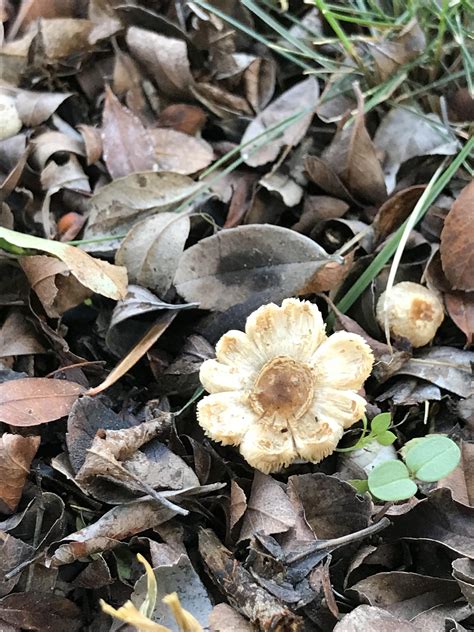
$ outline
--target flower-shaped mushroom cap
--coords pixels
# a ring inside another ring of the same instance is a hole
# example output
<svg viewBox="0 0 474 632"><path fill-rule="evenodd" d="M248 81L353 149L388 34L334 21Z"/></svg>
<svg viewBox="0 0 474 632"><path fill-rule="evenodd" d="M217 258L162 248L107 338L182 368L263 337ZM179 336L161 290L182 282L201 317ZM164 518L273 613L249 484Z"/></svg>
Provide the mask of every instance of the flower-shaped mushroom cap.
<svg viewBox="0 0 474 632"><path fill-rule="evenodd" d="M216 346L216 358L203 362L200 371L200 381L209 394L198 403L198 421L210 438L223 444L239 446L242 455L250 465L265 473L275 472L299 459L317 463L333 452L344 431L362 417L365 411L366 401L357 392L370 374L373 363L373 354L362 336L341 331L327 337L320 310L313 303L296 299L285 299L280 307L272 303L262 306L248 317L244 332L232 330L222 336Z"/></svg>

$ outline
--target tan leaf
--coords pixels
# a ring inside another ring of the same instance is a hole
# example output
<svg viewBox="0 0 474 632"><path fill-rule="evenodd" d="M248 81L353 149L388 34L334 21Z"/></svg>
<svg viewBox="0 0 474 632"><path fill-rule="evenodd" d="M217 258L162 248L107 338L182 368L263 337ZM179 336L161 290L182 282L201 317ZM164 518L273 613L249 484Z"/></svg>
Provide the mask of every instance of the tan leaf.
<svg viewBox="0 0 474 632"><path fill-rule="evenodd" d="M67 244L28 235L0 227L0 237L10 244L21 248L38 250L46 252L62 260L80 283L94 292L116 300L122 298L126 295L127 281L127 276L125 268L112 265L107 262L92 257L80 249Z"/></svg>
<svg viewBox="0 0 474 632"><path fill-rule="evenodd" d="M29 472L31 463L37 451L41 441L40 436L23 436L4 433L0 439L0 510L4 513L13 513L16 509L21 497L24 485Z"/></svg>
<svg viewBox="0 0 474 632"><path fill-rule="evenodd" d="M59 93L37 92L22 90L16 98L16 108L21 119L24 125L28 127L34 127L41 124L48 119L65 100L71 96L71 93Z"/></svg>
<svg viewBox="0 0 474 632"><path fill-rule="evenodd" d="M28 355L32 354L45 353L45 349L40 342L33 326L20 311L14 310L9 313L0 330L0 357Z"/></svg>
<svg viewBox="0 0 474 632"><path fill-rule="evenodd" d="M11 380L0 384L0 421L13 426L33 426L56 420L68 414L72 406L80 394L84 391L84 387L76 383L68 381L44 378L24 378L16 380Z"/></svg>
<svg viewBox="0 0 474 632"><path fill-rule="evenodd" d="M446 477L437 483L437 487L448 487L452 492L453 499L467 506L474 507L474 443L462 441L460 446L461 450L461 460L458 466Z"/></svg>
<svg viewBox="0 0 474 632"><path fill-rule="evenodd" d="M166 107L160 114L157 124L159 128L171 128L177 131L192 135L199 133L205 125L207 117L205 112L200 107L192 105L178 103Z"/></svg>
<svg viewBox="0 0 474 632"><path fill-rule="evenodd" d="M474 180L464 188L453 204L450 211L446 217L441 235L440 251L443 269L454 290L474 291L474 225L473 221L474 213Z"/></svg>
<svg viewBox="0 0 474 632"><path fill-rule="evenodd" d="M214 155L212 147L205 141L172 129L155 129L150 131L150 135L154 146L155 158L160 171L167 171L187 175L195 173L205 168L212 162Z"/></svg>
<svg viewBox="0 0 474 632"><path fill-rule="evenodd" d="M110 88L106 85L106 95L103 116L102 139L104 160L111 176L115 179L125 176L131 173L152 170L156 162L154 146L150 135L141 122L130 110L122 105Z"/></svg>
<svg viewBox="0 0 474 632"><path fill-rule="evenodd" d="M87 165L89 166L95 163L101 158L103 149L101 134L99 129L85 124L77 125L77 127L82 136L86 154Z"/></svg>
<svg viewBox="0 0 474 632"><path fill-rule="evenodd" d="M43 255L20 257L20 263L31 285L41 302L48 316L52 318L58 318L67 310L80 304L93 293L82 285L70 272L66 264L56 258Z"/></svg>

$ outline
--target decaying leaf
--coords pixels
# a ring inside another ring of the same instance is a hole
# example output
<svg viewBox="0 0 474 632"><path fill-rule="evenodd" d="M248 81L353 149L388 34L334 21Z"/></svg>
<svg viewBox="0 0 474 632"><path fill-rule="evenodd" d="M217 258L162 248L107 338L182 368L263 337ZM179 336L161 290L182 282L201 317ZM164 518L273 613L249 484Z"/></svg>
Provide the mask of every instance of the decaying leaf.
<svg viewBox="0 0 474 632"><path fill-rule="evenodd" d="M172 129L167 129L157 128L149 131L154 148L156 166L158 171L167 171L186 175L193 174L205 168L212 162L214 155L212 147L205 141Z"/></svg>
<svg viewBox="0 0 474 632"><path fill-rule="evenodd" d="M201 185L184 175L165 172L157 173L153 172L137 173L116 180L100 189L90 200L90 212L89 221L85 231L85 239L124 234L137 222L157 213L170 210L197 191ZM101 249L105 247L105 243L100 245Z"/></svg>
<svg viewBox="0 0 474 632"><path fill-rule="evenodd" d="M34 127L42 123L48 119L65 100L71 96L71 93L59 93L37 92L22 90L16 97L16 107L19 115L24 125L28 127Z"/></svg>
<svg viewBox="0 0 474 632"><path fill-rule="evenodd" d="M59 242L28 235L0 227L0 239L14 246L21 248L38 250L49 253L64 262L70 271L80 283L94 292L117 300L126 295L127 277L125 268L112 265L107 262L92 257L78 248Z"/></svg>
<svg viewBox="0 0 474 632"><path fill-rule="evenodd" d="M22 313L16 310L11 310L7 316L0 329L0 357L17 356L44 353L45 349L39 339L38 335L30 321L26 319Z"/></svg>
<svg viewBox="0 0 474 632"><path fill-rule="evenodd" d="M107 85L103 116L102 134L103 158L113 179L124 177L135 172L152 171L156 161L154 147L151 135L138 118L127 108L122 105L111 89Z"/></svg>
<svg viewBox="0 0 474 632"><path fill-rule="evenodd" d="M265 164L276 159L281 149L286 146L295 146L300 142L309 127L319 96L319 87L315 78L310 77L292 87L276 99L261 112L257 116L247 128L241 142L248 143L267 129L276 125L284 119L294 114L298 111L307 109L311 110L305 116L285 129L279 137L265 144L254 152L254 145L251 144L241 151L248 166L257 166Z"/></svg>
<svg viewBox="0 0 474 632"><path fill-rule="evenodd" d="M472 220L474 211L474 182L470 182L461 192L453 204L445 220L443 230L441 234L441 243L440 248L443 270L454 290L474 291L474 250L472 246L474 239L474 228Z"/></svg>
<svg viewBox="0 0 474 632"><path fill-rule="evenodd" d="M466 347L472 346L474 338L474 295L469 292L452 292L444 294L445 305L449 315L453 321L466 336Z"/></svg>
<svg viewBox="0 0 474 632"><path fill-rule="evenodd" d="M150 217L136 224L130 230L118 249L115 259L116 264L126 267L130 282L146 287L154 291L160 296L164 296L171 286L190 230L190 221L188 216L165 212Z"/></svg>
<svg viewBox="0 0 474 632"><path fill-rule="evenodd" d="M42 378L24 378L0 383L0 421L13 426L33 426L53 421L67 415L77 398L85 389L80 385L71 381Z"/></svg>
<svg viewBox="0 0 474 632"><path fill-rule="evenodd" d="M426 115L417 108L397 107L390 110L383 120L378 128L374 138L375 147L384 154L383 165L387 189L390 193L395 188L396 176L401 165L408 160L417 156L432 155L453 155L457 150L458 144L441 120L436 114Z"/></svg>
<svg viewBox="0 0 474 632"><path fill-rule="evenodd" d="M38 449L41 438L38 436L24 436L5 433L0 437L0 511L3 513L13 513L18 505L29 470L32 461Z"/></svg>
<svg viewBox="0 0 474 632"><path fill-rule="evenodd" d="M347 614L338 622L334 628L334 632L358 632L361 630L371 630L374 632L419 632L419 628L408 621L390 614L387 610L377 607L366 605L360 605L351 612Z"/></svg>
<svg viewBox="0 0 474 632"><path fill-rule="evenodd" d="M19 625L23 629L39 632L47 630L51 632L78 632L82 626L79 608L70 600L60 595L31 590L32 591L13 593L0 599L0 623L13 625L17 631Z"/></svg>
<svg viewBox="0 0 474 632"><path fill-rule="evenodd" d="M176 289L186 300L198 302L201 308L223 311L231 306L249 299L253 294L272 287L289 296L304 292L304 288L308 285L316 272L329 261L338 261L338 257L332 257L313 241L288 229L269 225L249 225L226 230L203 240L183 253L175 278Z"/></svg>

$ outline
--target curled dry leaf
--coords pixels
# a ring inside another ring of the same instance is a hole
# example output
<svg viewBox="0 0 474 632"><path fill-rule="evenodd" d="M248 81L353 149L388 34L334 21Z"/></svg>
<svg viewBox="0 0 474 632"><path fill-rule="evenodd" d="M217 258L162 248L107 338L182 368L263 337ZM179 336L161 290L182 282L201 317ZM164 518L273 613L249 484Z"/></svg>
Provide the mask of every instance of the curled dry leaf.
<svg viewBox="0 0 474 632"><path fill-rule="evenodd" d="M242 143L247 143L270 127L272 127L300 110L309 109L310 111L300 119L287 127L277 138L267 142L257 150L253 152L254 145L250 145L241 151L248 166L260 166L276 159L281 149L286 146L293 147L301 141L309 126L319 98L319 88L317 80L313 77L309 78L297 84L285 92L257 115L247 128L242 138Z"/></svg>
<svg viewBox="0 0 474 632"><path fill-rule="evenodd" d="M11 380L0 384L0 421L13 426L33 426L56 420L67 415L78 397L85 390L83 386L69 381L44 378L23 378L16 380Z"/></svg>
<svg viewBox="0 0 474 632"><path fill-rule="evenodd" d="M24 125L28 127L34 127L39 125L48 119L66 99L70 97L73 93L59 93L37 92L21 90L16 98L16 108L21 119Z"/></svg>
<svg viewBox="0 0 474 632"><path fill-rule="evenodd" d="M88 239L110 235L119 235L125 233L137 222L157 213L169 210L196 192L202 185L183 175L166 172L158 173L154 171L130 175L116 180L100 189L90 200L90 214L84 237ZM102 250L107 244L101 244Z"/></svg>
<svg viewBox="0 0 474 632"><path fill-rule="evenodd" d="M31 463L38 449L41 440L40 436L24 436L5 433L0 437L0 513L13 513L16 509L21 497L24 485L28 476Z"/></svg>
<svg viewBox="0 0 474 632"><path fill-rule="evenodd" d="M115 261L117 265L126 266L130 283L135 283L153 290L163 297L171 286L190 230L190 221L188 216L165 212L150 217L136 224L130 230L117 251Z"/></svg>
<svg viewBox="0 0 474 632"><path fill-rule="evenodd" d="M131 173L152 170L156 161L154 147L151 136L142 123L130 110L122 105L110 88L106 85L106 95L104 107L102 133L103 157L110 174L114 179L126 176Z"/></svg>
<svg viewBox="0 0 474 632"><path fill-rule="evenodd" d="M32 141L33 149L33 159L41 171L45 166L48 160L57 152L63 152L72 153L83 156L84 154L84 148L80 139L74 138L58 131L47 131L38 136Z"/></svg>
<svg viewBox="0 0 474 632"><path fill-rule="evenodd" d="M133 26L127 30L126 41L131 52L145 67L154 78L160 91L173 98L191 97L190 88L194 82L187 54L187 47L184 41Z"/></svg>
<svg viewBox="0 0 474 632"><path fill-rule="evenodd" d="M378 239L380 240L386 237L401 225L407 218L410 214L426 188L424 185L417 185L399 191L386 200L379 209L373 221L373 227Z"/></svg>
<svg viewBox="0 0 474 632"><path fill-rule="evenodd" d="M267 288L273 287L289 296L297 294L305 288L319 269L330 261L339 261L339 258L328 255L318 244L306 237L288 229L271 225L248 225L222 231L201 241L184 252L175 277L176 290L188 301L198 302L201 308L222 311L245 300Z"/></svg>
<svg viewBox="0 0 474 632"><path fill-rule="evenodd" d="M127 285L127 276L125 268L109 264L109 263L92 257L78 248L66 244L21 233L0 227L0 238L12 245L21 248L38 250L49 253L62 261L81 284L96 293L117 300L125 296Z"/></svg>
<svg viewBox="0 0 474 632"><path fill-rule="evenodd" d="M101 158L103 149L102 144L101 131L97 128L84 124L76 126L81 134L85 149L87 165L89 166L95 163Z"/></svg>
<svg viewBox="0 0 474 632"><path fill-rule="evenodd" d="M473 222L474 212L474 182L471 182L462 190L445 219L441 237L440 251L443 270L454 290L474 291L474 226Z"/></svg>
<svg viewBox="0 0 474 632"><path fill-rule="evenodd" d="M149 132L154 148L155 156L155 160L160 171L167 171L187 175L195 173L205 168L212 162L214 155L212 147L205 141L172 129L154 129Z"/></svg>
<svg viewBox="0 0 474 632"><path fill-rule="evenodd" d="M20 264L25 273L32 288L40 300L48 316L52 318L58 318L67 310L80 304L93 293L85 287L71 274L67 265L57 258L41 255L20 257Z"/></svg>

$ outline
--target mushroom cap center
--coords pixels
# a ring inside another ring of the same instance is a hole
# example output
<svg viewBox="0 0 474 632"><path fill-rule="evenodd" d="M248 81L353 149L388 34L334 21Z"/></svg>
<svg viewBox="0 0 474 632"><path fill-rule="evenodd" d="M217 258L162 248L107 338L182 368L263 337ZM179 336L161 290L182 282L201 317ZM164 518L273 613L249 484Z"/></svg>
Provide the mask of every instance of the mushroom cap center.
<svg viewBox="0 0 474 632"><path fill-rule="evenodd" d="M292 358L285 356L278 356L267 362L260 371L250 394L250 402L255 412L260 415L271 416L276 415L290 419L299 419L308 409L312 401L314 392L314 383L313 374L309 366Z"/></svg>

